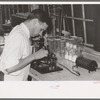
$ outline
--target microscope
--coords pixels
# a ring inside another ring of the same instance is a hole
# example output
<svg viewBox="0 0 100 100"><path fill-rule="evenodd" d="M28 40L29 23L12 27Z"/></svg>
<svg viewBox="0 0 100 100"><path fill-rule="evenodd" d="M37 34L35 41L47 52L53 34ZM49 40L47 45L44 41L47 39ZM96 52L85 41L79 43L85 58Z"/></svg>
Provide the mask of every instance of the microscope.
<svg viewBox="0 0 100 100"><path fill-rule="evenodd" d="M45 47L44 42L44 38L43 37L41 38L40 39L36 41L36 45L37 45L35 49L37 50L35 51L37 51L42 48L46 50L48 50L48 56L38 60L33 61L31 64L31 68L35 69L37 71L42 74L53 72L58 71L64 70L58 66L57 65L57 58L55 53L54 53L49 50L49 45L46 45Z"/></svg>

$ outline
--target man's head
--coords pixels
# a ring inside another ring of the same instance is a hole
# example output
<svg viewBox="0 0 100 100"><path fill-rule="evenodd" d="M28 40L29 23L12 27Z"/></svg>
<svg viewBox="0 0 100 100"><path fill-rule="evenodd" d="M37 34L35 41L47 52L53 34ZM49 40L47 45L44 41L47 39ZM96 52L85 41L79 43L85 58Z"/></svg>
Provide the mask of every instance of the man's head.
<svg viewBox="0 0 100 100"><path fill-rule="evenodd" d="M39 35L41 35L43 31L44 31L49 27L51 22L50 23L50 19L47 13L40 9L36 9L32 11L27 18L26 24L27 23L26 25L28 26L30 33L31 36L33 37Z"/></svg>

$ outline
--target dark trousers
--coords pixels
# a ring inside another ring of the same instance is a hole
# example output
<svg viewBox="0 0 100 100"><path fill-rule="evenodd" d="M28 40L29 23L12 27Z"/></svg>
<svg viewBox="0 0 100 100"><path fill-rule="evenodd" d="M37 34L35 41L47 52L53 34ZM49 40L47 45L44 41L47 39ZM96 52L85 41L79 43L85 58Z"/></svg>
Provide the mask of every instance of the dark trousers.
<svg viewBox="0 0 100 100"><path fill-rule="evenodd" d="M4 81L4 73L0 71L0 81Z"/></svg>

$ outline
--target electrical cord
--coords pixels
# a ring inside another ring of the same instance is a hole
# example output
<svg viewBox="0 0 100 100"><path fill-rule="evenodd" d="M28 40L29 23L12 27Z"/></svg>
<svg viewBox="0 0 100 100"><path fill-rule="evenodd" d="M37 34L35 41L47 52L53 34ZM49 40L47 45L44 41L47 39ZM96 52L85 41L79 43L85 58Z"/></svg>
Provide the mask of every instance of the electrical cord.
<svg viewBox="0 0 100 100"><path fill-rule="evenodd" d="M95 68L99 70L100 70L100 67Z"/></svg>
<svg viewBox="0 0 100 100"><path fill-rule="evenodd" d="M80 73L78 71L76 71L74 69L75 66L72 66L72 69L74 72L73 72L65 66L58 62L57 63L65 68L66 69L73 74L77 76L80 76ZM76 72L74 73L74 72Z"/></svg>
<svg viewBox="0 0 100 100"><path fill-rule="evenodd" d="M78 76L80 76L80 73L73 68L76 68L78 66L72 66L72 70L77 73Z"/></svg>

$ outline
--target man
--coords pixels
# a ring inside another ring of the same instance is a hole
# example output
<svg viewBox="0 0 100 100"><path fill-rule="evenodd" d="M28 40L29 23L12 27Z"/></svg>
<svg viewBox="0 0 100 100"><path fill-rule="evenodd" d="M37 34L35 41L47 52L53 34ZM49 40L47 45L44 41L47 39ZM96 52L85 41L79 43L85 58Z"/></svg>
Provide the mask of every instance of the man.
<svg viewBox="0 0 100 100"><path fill-rule="evenodd" d="M47 14L43 11L39 9L35 9L37 10L32 11L27 18L27 20L19 25L15 26L11 32L10 33L6 41L5 42L5 46L3 52L1 56L0 69L3 73L4 71L4 81L26 81L29 73L30 66L29 64L34 60L40 59L46 56L47 56L48 53L49 52L43 49L40 49L40 50L32 54L31 53L30 43L29 39L30 37L34 37L42 34L42 32L46 30L49 26L50 19Z"/></svg>

